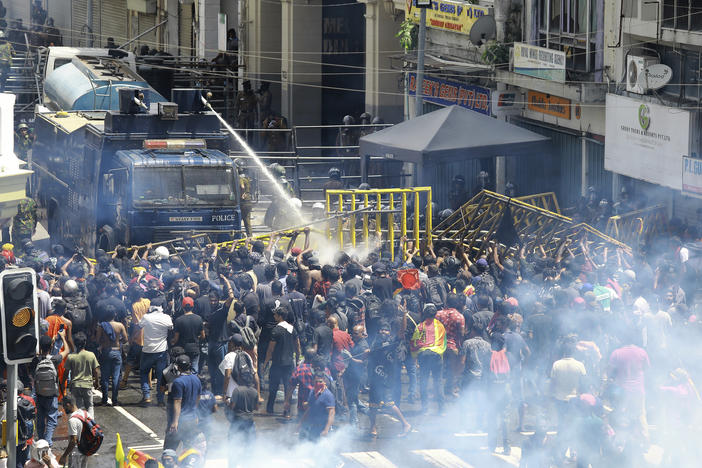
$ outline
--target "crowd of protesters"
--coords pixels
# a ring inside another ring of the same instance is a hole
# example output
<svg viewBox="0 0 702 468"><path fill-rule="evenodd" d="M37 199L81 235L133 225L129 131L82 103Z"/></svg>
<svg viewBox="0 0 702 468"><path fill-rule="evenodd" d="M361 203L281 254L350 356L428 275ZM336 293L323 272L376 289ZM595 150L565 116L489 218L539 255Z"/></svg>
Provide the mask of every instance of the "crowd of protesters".
<svg viewBox="0 0 702 468"><path fill-rule="evenodd" d="M694 250L675 237L655 238L633 252L597 248L587 241L563 242L552 258L541 247L531 250L484 240L479 254L469 255L459 246L439 241L423 250L402 238L392 262L386 246L359 259L340 251L323 266L311 247L309 229L285 239L272 238L268 244L250 239L225 248L214 244L171 253L165 246L130 249L118 246L114 253L97 252L95 261L56 245L47 253L26 240L2 246L1 268L30 267L36 271L42 332L39 355L33 364L20 366L19 373L26 395L34 395L37 421L35 439L52 446L60 398L70 414L93 418L93 388L101 389L100 405L120 405L120 391L134 374L142 391L141 406L162 405L167 413L164 459L204 457L217 406L224 408L232 437L257 438L253 414L264 411L296 422L301 438L314 441L345 425L378 436L378 414L389 413L398 421L397 436L406 437L427 413L461 412L466 429L487 430L489 449L509 456L512 445L521 445L521 465L529 467L557 465L569 458L580 466L640 465L652 442L660 443L665 433L665 457L672 463L694 455L696 448L684 442L696 425L700 400L693 382L699 370L694 344L700 332L695 303L697 272ZM55 396L46 381L46 358L55 365L57 377ZM418 402L420 416L406 419L402 408ZM60 458L62 464L71 458L76 440ZM649 433L651 419L659 430L656 438ZM77 455L74 467L86 461ZM22 462L30 455L25 444Z"/></svg>

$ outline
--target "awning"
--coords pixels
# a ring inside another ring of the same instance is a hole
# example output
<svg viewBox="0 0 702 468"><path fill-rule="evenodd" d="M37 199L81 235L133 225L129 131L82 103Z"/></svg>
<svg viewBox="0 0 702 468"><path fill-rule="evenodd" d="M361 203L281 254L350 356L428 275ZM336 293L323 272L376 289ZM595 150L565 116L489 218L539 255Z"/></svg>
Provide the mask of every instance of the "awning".
<svg viewBox="0 0 702 468"><path fill-rule="evenodd" d="M448 161L454 159L469 159L496 156L517 156L531 154L547 150L546 144L549 138L508 123L459 106L454 105L414 118L365 136L360 139L359 155L364 156L380 156L403 161L417 163Z"/></svg>

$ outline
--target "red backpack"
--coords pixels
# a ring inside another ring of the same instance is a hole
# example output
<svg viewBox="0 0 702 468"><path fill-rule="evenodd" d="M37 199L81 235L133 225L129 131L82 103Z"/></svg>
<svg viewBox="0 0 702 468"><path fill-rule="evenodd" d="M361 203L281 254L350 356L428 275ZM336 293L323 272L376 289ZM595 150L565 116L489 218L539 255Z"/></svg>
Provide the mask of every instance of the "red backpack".
<svg viewBox="0 0 702 468"><path fill-rule="evenodd" d="M82 431L79 438L78 449L81 454L88 456L94 455L99 450L104 438L103 432L100 426L84 411L82 413L70 417L80 420L82 423Z"/></svg>
<svg viewBox="0 0 702 468"><path fill-rule="evenodd" d="M503 348L501 351L492 351L490 362L490 370L495 377L507 377L510 373L510 367L508 359L506 355L506 349Z"/></svg>

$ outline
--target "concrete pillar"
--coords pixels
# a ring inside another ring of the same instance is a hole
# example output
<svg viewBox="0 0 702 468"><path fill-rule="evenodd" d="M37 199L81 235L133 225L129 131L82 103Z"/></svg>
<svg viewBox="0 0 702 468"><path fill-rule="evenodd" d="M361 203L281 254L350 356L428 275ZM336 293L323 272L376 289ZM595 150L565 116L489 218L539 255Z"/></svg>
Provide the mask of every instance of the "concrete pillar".
<svg viewBox="0 0 702 468"><path fill-rule="evenodd" d="M240 43L239 50L243 68L241 73L244 78L251 79L255 88L260 80L267 80L271 82L271 90L273 97L273 110L281 109L281 56L278 51L282 51L281 37L286 37L282 32L281 14L286 2L262 2L258 0L246 0L245 5L243 0L240 18L239 36L243 39ZM319 8L306 8L306 10L316 10ZM311 16L316 16L312 11ZM321 10L319 14L321 19Z"/></svg>
<svg viewBox="0 0 702 468"><path fill-rule="evenodd" d="M220 0L198 0L197 9L197 41L196 48L198 57L209 60L213 58L217 55L218 43L218 14L220 10Z"/></svg>
<svg viewBox="0 0 702 468"><path fill-rule="evenodd" d="M289 0L282 0L281 37L281 55L280 70L282 83L281 88L281 113L288 118L290 125L318 125L321 120L321 91L322 79L321 74L322 0L311 0L305 5ZM309 6L314 4L321 6L317 8Z"/></svg>
<svg viewBox="0 0 702 468"><path fill-rule="evenodd" d="M365 80L366 89L365 98L365 110L375 116L380 116L387 122L398 122L403 120L403 97L398 89L398 83L401 78L401 73L390 73L386 71L391 68L390 57L399 46L398 40L395 36L399 26L387 2L376 0L363 0L366 10L365 14L366 24L365 38L366 44L365 63L366 61Z"/></svg>
<svg viewBox="0 0 702 468"><path fill-rule="evenodd" d="M169 21L165 24L164 45L164 50L173 55L178 55L179 53L178 47L179 41L179 33L178 35L179 27L179 8L178 10L179 0L165 0L165 6Z"/></svg>
<svg viewBox="0 0 702 468"><path fill-rule="evenodd" d="M587 146L587 142L584 136L581 140L581 196L587 196L588 180L588 167Z"/></svg>

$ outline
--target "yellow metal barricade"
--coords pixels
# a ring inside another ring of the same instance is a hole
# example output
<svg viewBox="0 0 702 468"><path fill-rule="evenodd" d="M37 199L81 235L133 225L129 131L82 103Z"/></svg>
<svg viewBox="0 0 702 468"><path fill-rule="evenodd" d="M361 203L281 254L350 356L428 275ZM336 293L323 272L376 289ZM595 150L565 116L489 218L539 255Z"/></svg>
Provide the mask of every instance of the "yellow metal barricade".
<svg viewBox="0 0 702 468"><path fill-rule="evenodd" d="M415 187L409 188L358 190L326 190L326 210L328 216L342 214L346 211L357 212L347 217L339 217L333 230L331 225L327 225L327 236L331 241L336 237L340 248L363 246L370 249L377 246L372 245L371 232L375 232L375 239L386 241L391 246L390 255L393 262L395 255L395 240L406 237L418 247L422 241L430 242L432 234L431 187ZM420 230L420 214L424 214L425 223ZM411 233L408 229L408 217L412 219ZM357 222L360 215L362 223ZM405 252L401 252L404 260Z"/></svg>
<svg viewBox="0 0 702 468"><path fill-rule="evenodd" d="M651 235L656 233L666 225L667 219L667 211L665 205L661 204L609 217L605 232L610 236L630 245L635 245L641 238L646 239Z"/></svg>

